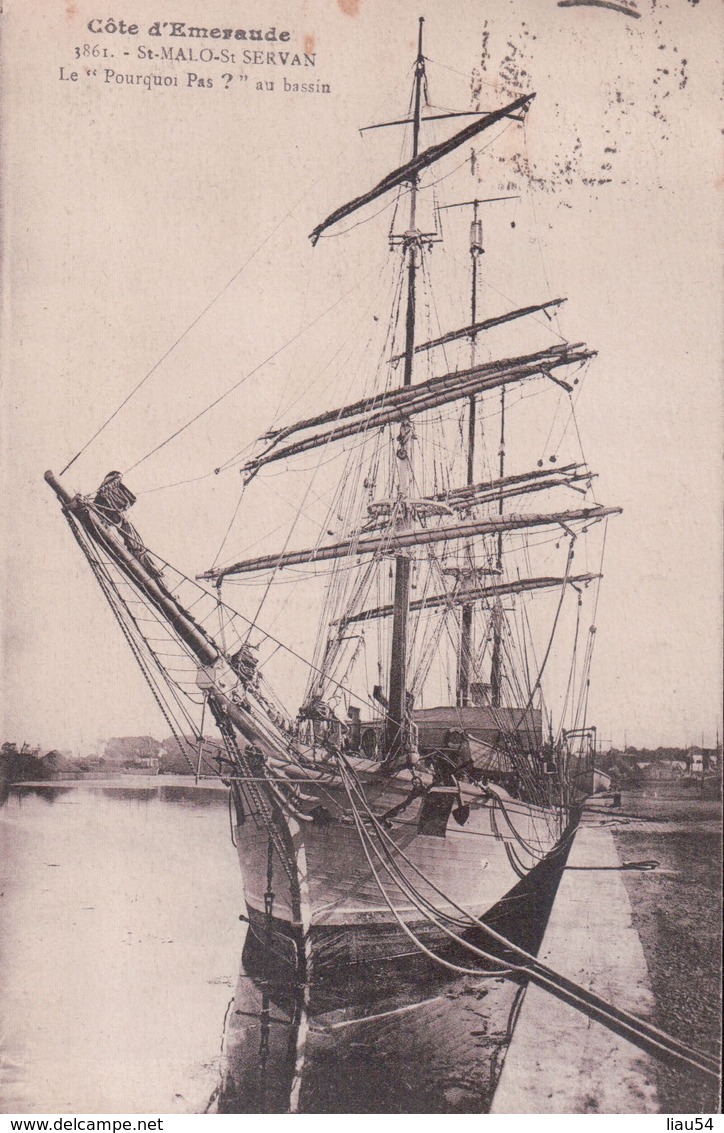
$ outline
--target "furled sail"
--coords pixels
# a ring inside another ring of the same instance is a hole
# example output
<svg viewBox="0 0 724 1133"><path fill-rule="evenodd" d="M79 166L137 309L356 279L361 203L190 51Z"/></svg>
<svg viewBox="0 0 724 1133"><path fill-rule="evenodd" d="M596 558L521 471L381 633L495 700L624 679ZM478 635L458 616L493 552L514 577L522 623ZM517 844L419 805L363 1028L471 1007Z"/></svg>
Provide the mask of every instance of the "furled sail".
<svg viewBox="0 0 724 1133"><path fill-rule="evenodd" d="M544 468L456 487L419 499L407 501L408 511L418 516L450 515L455 510L462 512L487 503L499 503L504 499L548 490L559 487L568 487L585 495L595 476L585 464L573 463L559 468ZM391 515L400 513L400 499L379 500L368 506L369 519L362 530L367 531L373 527L388 522ZM581 481L586 487L575 487Z"/></svg>
<svg viewBox="0 0 724 1133"><path fill-rule="evenodd" d="M415 345L414 353L426 351L449 343L464 337L470 337L487 330L535 313L559 306L567 300L560 298L540 304L519 308L501 315L470 324L460 329L448 332L437 338ZM393 364L405 358L405 354L398 354L389 359Z"/></svg>
<svg viewBox="0 0 724 1133"><path fill-rule="evenodd" d="M551 376L550 371L556 368L584 362L595 355L581 343L559 345L527 355L480 364L468 369L443 375L418 384L400 387L295 423L267 437L271 442L266 449L244 465L243 470L251 478L262 466L356 434L363 430L380 427L421 412L488 390L539 375ZM333 427L281 447L276 447L294 433L334 423ZM572 386L555 379L570 391Z"/></svg>
<svg viewBox="0 0 724 1133"><path fill-rule="evenodd" d="M541 491L560 486L572 487L577 483L582 481L588 486L594 477L585 464L573 463L559 467L543 468L490 480L452 488L435 495L431 499L443 501L451 507L461 508L537 491Z"/></svg>
<svg viewBox="0 0 724 1133"><path fill-rule="evenodd" d="M600 574L585 573L566 577L550 577L528 578L507 582L499 582L489 585L452 591L448 593L432 595L410 603L410 611L416 612L446 606L455 606L541 589L559 588L565 585L587 585L591 582L602 577ZM384 605L346 616L338 620L342 625L391 616L394 610L393 605Z"/></svg>
<svg viewBox="0 0 724 1133"><path fill-rule="evenodd" d="M507 117L515 117L517 111L525 111L535 95L531 94L517 99L503 108L483 116L467 126L444 142L429 147L409 162L390 173L372 189L335 210L313 230L309 237L314 246L317 242L320 236L327 228L397 186L406 182L414 182L421 171L457 148L497 122Z"/></svg>
<svg viewBox="0 0 724 1133"><path fill-rule="evenodd" d="M620 512L621 508L594 506L548 514L510 515L496 516L428 529L422 528L407 532L392 530L377 536L358 536L335 543L297 551L277 553L240 561L227 567L211 569L198 577L207 580L217 581L227 576L358 555L379 553L395 555L410 547L507 531L512 531L545 526L565 525L578 521L592 522Z"/></svg>

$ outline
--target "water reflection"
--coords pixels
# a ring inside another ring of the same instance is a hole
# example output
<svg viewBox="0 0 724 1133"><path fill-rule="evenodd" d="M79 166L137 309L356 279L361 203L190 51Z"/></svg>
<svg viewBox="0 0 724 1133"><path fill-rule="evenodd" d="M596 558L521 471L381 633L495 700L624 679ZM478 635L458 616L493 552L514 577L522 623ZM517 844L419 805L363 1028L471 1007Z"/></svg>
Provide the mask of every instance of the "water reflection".
<svg viewBox="0 0 724 1133"><path fill-rule="evenodd" d="M184 1112L261 1113L291 1112L481 1113L488 1109L504 1058L522 988L511 980L450 974L421 957L391 964L359 965L317 975L309 986L298 982L293 971L273 965L263 941L244 931L238 863L230 842L227 792L150 778L145 781L17 788L0 812L0 888L4 917L0 929L3 1050L0 1054L1 1105L9 1112ZM522 882L490 916L497 928L535 951L559 873L554 867L533 886ZM458 955L455 961L473 967L470 956Z"/></svg>
<svg viewBox="0 0 724 1133"><path fill-rule="evenodd" d="M51 805L60 798L73 792L74 788L70 787L41 785L18 785L4 784L4 790L0 797L0 804L6 803L13 793L22 807L23 798L35 798Z"/></svg>
<svg viewBox="0 0 724 1133"><path fill-rule="evenodd" d="M229 837L227 792L177 784L186 800L163 798L157 781L149 777L130 788L92 781L65 787L14 787L0 817L0 1110L27 1113L202 1112L218 1084L223 1015L237 980L243 937L239 867Z"/></svg>
<svg viewBox="0 0 724 1133"><path fill-rule="evenodd" d="M218 1113L374 1113L478 1113L487 1111L500 1071L522 987L501 977L447 976L428 961L411 961L323 978L306 987L276 973L271 977L263 971L263 959L246 948L235 996L226 1019Z"/></svg>
<svg viewBox="0 0 724 1133"><path fill-rule="evenodd" d="M297 980L294 971L279 964L266 941L248 930L236 992L226 1016L218 1113L483 1113L490 1107L524 990L523 983L493 974L455 975L423 956L390 963L349 965L338 971L325 969L308 984ZM538 952L568 848L538 869L536 880L525 879L486 919L500 932L531 951ZM446 958L463 967L478 966L462 948L446 952ZM491 952L491 943L481 931L473 942Z"/></svg>
<svg viewBox="0 0 724 1133"><path fill-rule="evenodd" d="M121 781L116 780L109 786L100 787L99 791L106 797L114 799L122 799L147 805L160 801L172 807L195 811L218 808L220 804L220 791L202 787L196 788L191 780L189 784L167 783L162 779L149 777L143 785L126 785ZM43 786L42 791L50 789ZM227 792L223 789L224 797Z"/></svg>

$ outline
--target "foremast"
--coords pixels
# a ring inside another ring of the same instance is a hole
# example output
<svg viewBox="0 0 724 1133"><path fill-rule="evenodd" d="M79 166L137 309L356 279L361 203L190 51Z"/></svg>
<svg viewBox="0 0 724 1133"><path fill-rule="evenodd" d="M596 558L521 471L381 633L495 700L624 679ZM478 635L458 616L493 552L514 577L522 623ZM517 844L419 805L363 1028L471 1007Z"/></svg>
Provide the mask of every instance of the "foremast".
<svg viewBox="0 0 724 1133"><path fill-rule="evenodd" d="M409 752L409 715L407 701L407 650L410 595L411 555L403 553L395 555L394 600L389 674L387 716L384 732L384 753L386 761L395 761ZM421 252L421 240L417 225L418 172L414 172L410 179L410 207L409 226L403 240L403 250L407 260L407 299L403 387L411 387L415 349L415 316L417 257ZM397 530L401 531L410 526L409 502L410 492L410 444L412 437L412 427L408 418L403 415L397 439L398 488L399 496L396 523ZM422 49L424 18L420 17L419 23L417 60L415 65L412 152L412 162L418 157L421 120L422 85L425 75L425 62Z"/></svg>

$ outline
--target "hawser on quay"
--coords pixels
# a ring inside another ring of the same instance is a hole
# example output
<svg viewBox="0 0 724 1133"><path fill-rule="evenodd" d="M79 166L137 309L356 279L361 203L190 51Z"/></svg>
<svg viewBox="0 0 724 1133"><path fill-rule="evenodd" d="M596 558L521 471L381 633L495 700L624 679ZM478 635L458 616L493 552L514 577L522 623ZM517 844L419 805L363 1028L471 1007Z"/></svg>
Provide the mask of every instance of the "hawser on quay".
<svg viewBox="0 0 724 1133"><path fill-rule="evenodd" d="M495 932L496 912L565 854L592 782L595 731L586 718L605 525L620 509L596 502L593 475L583 458L536 460L548 422L533 414L542 438L516 443L516 420L533 392L552 413L569 399L592 350L557 333L558 298L534 298L513 309L479 309L484 212L501 198L439 201L437 192L447 160L494 126L520 129L535 96L529 93L487 113L460 113L468 122L442 142L425 141L430 121L457 117L429 106L421 19L409 114L388 126L404 125L410 148L404 161L373 187L331 212L310 234L313 244L377 200L393 210L383 254L390 277L390 319L375 321L376 342L360 342L352 327L339 328L358 356L341 364L336 396L296 420L273 421L241 466L246 493L263 493L266 469L282 467L290 485L321 470L327 485L303 496L299 516L321 495L325 506L309 543L295 546L294 523L276 550L207 569L192 581L152 552L127 518L136 497L118 472L109 472L96 492L74 494L50 471L45 476L168 723L197 771L207 768L228 783L251 936L306 983L324 971L424 954L451 970L523 973L653 1049L675 1042L570 983ZM442 243L447 209L469 210L469 274L456 325L435 326L432 251ZM273 687L274 663L297 664L302 658L264 630L264 605L291 577L297 582L298 615L316 636L300 699L290 703L276 689L293 687L286 675ZM269 502L244 510L244 496L237 517L265 538L279 525ZM222 586L249 580L262 583L262 601L252 597L243 613L222 598ZM521 333L525 345L496 357L486 345L493 331ZM547 704L543 687L556 655L564 689ZM492 945L506 945L506 960L497 959ZM448 957L466 951L465 967Z"/></svg>

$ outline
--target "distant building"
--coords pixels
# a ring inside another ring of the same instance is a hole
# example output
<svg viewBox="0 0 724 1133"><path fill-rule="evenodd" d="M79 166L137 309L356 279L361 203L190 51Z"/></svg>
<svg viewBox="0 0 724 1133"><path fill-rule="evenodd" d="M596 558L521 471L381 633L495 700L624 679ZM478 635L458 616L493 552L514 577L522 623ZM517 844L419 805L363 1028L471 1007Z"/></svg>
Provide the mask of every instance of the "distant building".
<svg viewBox="0 0 724 1133"><path fill-rule="evenodd" d="M652 762L637 762L638 777L641 782L673 781L682 777L687 772L687 764L682 760L659 760Z"/></svg>
<svg viewBox="0 0 724 1133"><path fill-rule="evenodd" d="M160 758L156 756L143 755L131 760L127 760L122 767L122 773L126 773L144 775L155 775L159 773L161 763Z"/></svg>
<svg viewBox="0 0 724 1133"><path fill-rule="evenodd" d="M703 773L704 767L704 756L702 750L697 747L691 747L687 753L687 761L691 774L699 774Z"/></svg>

